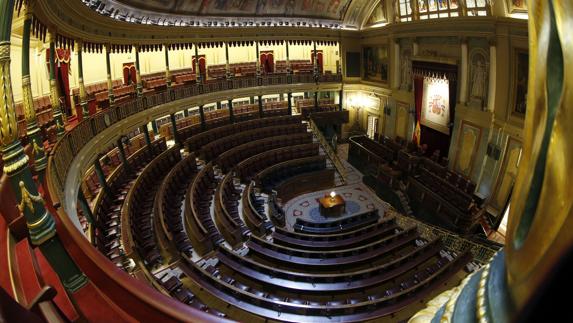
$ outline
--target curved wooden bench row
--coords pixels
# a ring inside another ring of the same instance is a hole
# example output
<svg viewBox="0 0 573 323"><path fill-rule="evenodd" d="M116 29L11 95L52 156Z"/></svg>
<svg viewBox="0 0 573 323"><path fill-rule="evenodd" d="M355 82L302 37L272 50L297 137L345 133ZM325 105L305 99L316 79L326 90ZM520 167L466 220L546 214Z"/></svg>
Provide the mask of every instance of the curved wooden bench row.
<svg viewBox="0 0 573 323"><path fill-rule="evenodd" d="M160 264L163 260L160 254L156 241L155 229L153 219L153 213L156 194L160 183L172 167L181 160L180 147L177 145L162 153L146 166L128 192L124 206L121 212L122 221L121 225L123 246L128 257L133 257L133 248L135 248L146 266L150 267L154 267Z"/></svg>
<svg viewBox="0 0 573 323"><path fill-rule="evenodd" d="M358 247L347 249L332 251L313 251L297 249L277 245L253 235L246 244L250 251L269 260L282 262L294 267L298 267L303 266L309 270L311 266L315 269L326 268L335 266L340 267L344 267L353 266L373 259L413 241L419 237L416 227L412 226L380 240Z"/></svg>
<svg viewBox="0 0 573 323"><path fill-rule="evenodd" d="M231 305L267 318L290 322L313 321L336 322L351 322L368 320L392 314L412 303L418 302L438 288L447 281L469 261L471 257L469 254L464 254L450 261L445 258L441 258L435 263L427 267L422 268L411 277L379 294L372 294L360 296L351 296L322 302L299 299L296 294L292 297L269 293L254 286L248 286L221 272L216 268L210 265L201 267L190 261L187 273L191 278L200 283L203 288Z"/></svg>
<svg viewBox="0 0 573 323"><path fill-rule="evenodd" d="M263 264L252 259L237 254L225 248L220 248L216 255L217 259L224 265L236 273L265 285L271 285L275 288L291 290L299 292L315 292L319 291L332 292L348 291L365 288L385 282L409 271L437 255L442 248L441 240L437 239L419 246L412 242L413 248L405 254L402 249L389 254L389 260L370 268L350 272L338 273L308 273L286 270Z"/></svg>
<svg viewBox="0 0 573 323"><path fill-rule="evenodd" d="M179 162L168 174L159 189L154 208L164 236L174 245L176 250L189 256L190 257L193 249L188 237L184 229L181 209L185 196L185 191L198 172L195 155L191 154Z"/></svg>
<svg viewBox="0 0 573 323"><path fill-rule="evenodd" d="M257 140L239 145L224 152L217 158L216 163L225 173L229 171L241 162L253 156L264 152L283 147L303 144L312 143L312 133L307 132L303 133L276 136Z"/></svg>
<svg viewBox="0 0 573 323"><path fill-rule="evenodd" d="M235 169L237 174L243 182L249 182L261 171L276 164L293 159L315 156L319 155L319 144L315 143L306 144L290 146L269 150L250 157L240 162Z"/></svg>
<svg viewBox="0 0 573 323"><path fill-rule="evenodd" d="M378 222L380 217L377 209L362 212L349 217L338 220L326 222L315 222L309 221L299 218L298 217L295 224L293 227L296 232L299 232L311 234L324 234L341 233L354 230L358 228Z"/></svg>
<svg viewBox="0 0 573 323"><path fill-rule="evenodd" d="M220 183L215 194L215 220L218 227L227 241L232 245L236 246L247 238L250 233L250 231L240 217L238 205L242 193L236 189L233 182L233 176L229 172Z"/></svg>
<svg viewBox="0 0 573 323"><path fill-rule="evenodd" d="M282 116L280 117L264 118L231 124L206 131L194 136L193 136L186 141L186 145L190 151L194 151L198 150L207 144L213 141L221 138L230 135L244 131L259 128L266 127L289 124L300 124L302 120L299 116Z"/></svg>
<svg viewBox="0 0 573 323"><path fill-rule="evenodd" d="M257 197L254 188L254 182L250 182L247 186L244 191L242 197L242 204L243 216L247 225L251 230L253 232L258 235L263 235L267 233L274 226L268 219L265 214L264 203L266 202L262 199Z"/></svg>
<svg viewBox="0 0 573 323"><path fill-rule="evenodd" d="M335 169L330 168L307 172L289 177L273 188L273 190L277 192L276 197L283 201L289 201L301 195L308 193L329 189L336 186L335 183Z"/></svg>
<svg viewBox="0 0 573 323"><path fill-rule="evenodd" d="M264 169L257 174L255 180L257 185L261 187L263 191L270 192L272 188L289 177L309 172L312 172L325 169L327 157L322 155L308 157L288 160L271 166Z"/></svg>
<svg viewBox="0 0 573 323"><path fill-rule="evenodd" d="M213 169L212 164L208 162L199 172L192 182L191 182L186 194L185 207L185 225L187 232L195 250L202 255L212 250L217 245L223 242L224 240L214 223L211 216L211 209L212 198L217 185Z"/></svg>
<svg viewBox="0 0 573 323"><path fill-rule="evenodd" d="M265 138L284 135L289 135L307 132L307 126L303 124L285 124L283 125L276 125L249 130L244 131L215 140L205 145L201 149L201 156L204 160L209 161L213 160L222 153L238 145Z"/></svg>
<svg viewBox="0 0 573 323"><path fill-rule="evenodd" d="M347 232L336 233L328 235L320 234L305 234L289 231L276 227L272 237L275 244L296 248L314 250L326 250L339 249L345 247L349 247L373 241L388 232L398 228L394 217L386 217L381 222L375 223Z"/></svg>
<svg viewBox="0 0 573 323"><path fill-rule="evenodd" d="M115 169L113 173L109 176L106 182L110 188L110 192L103 190L99 192L95 202L94 210L95 220L95 227L94 242L97 248L119 267L122 268L123 256L120 248L121 230L121 225L122 221L121 214L128 191L135 181L137 177L137 172L142 169L145 165L153 160L153 158L166 149L166 145L164 140L158 140L149 147L142 148L128 159L128 167L121 165Z"/></svg>

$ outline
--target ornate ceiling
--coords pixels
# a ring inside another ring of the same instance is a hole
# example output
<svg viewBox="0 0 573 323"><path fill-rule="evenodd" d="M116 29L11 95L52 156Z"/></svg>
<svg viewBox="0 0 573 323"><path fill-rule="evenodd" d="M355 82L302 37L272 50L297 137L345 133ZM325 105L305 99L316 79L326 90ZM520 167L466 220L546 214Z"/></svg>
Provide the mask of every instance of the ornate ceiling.
<svg viewBox="0 0 573 323"><path fill-rule="evenodd" d="M114 0L109 3L115 2L123 4L132 8L179 15L210 16L282 16L309 17L341 20L345 13L351 0Z"/></svg>
<svg viewBox="0 0 573 323"><path fill-rule="evenodd" d="M190 26L221 26L228 25L235 21L239 26L292 25L300 26L305 25L335 28L341 28L344 24L355 27L360 27L362 21L354 21L359 18L370 13L372 9L381 0L82 0L87 6L101 14L119 20L147 24Z"/></svg>

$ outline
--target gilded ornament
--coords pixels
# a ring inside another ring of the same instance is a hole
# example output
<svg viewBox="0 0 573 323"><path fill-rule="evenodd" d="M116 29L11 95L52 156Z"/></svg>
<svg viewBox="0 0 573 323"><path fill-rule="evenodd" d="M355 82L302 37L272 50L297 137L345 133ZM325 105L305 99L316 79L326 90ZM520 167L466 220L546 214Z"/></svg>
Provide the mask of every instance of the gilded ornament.
<svg viewBox="0 0 573 323"><path fill-rule="evenodd" d="M39 195L32 195L27 189L24 182L20 181L19 183L21 199L20 203L17 206L20 212L24 213L27 208L32 213L35 213L34 203L43 203L43 198ZM43 217L34 224L27 225L32 228L35 224L42 223Z"/></svg>

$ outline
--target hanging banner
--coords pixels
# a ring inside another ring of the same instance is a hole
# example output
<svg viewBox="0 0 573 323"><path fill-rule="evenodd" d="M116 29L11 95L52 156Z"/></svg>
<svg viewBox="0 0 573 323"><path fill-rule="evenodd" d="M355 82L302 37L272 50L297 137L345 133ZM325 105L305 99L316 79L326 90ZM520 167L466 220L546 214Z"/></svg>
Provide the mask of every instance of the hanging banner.
<svg viewBox="0 0 573 323"><path fill-rule="evenodd" d="M449 83L447 79L428 77L424 77L423 84L423 93L421 117L421 124L448 135L450 134L449 126L450 120Z"/></svg>

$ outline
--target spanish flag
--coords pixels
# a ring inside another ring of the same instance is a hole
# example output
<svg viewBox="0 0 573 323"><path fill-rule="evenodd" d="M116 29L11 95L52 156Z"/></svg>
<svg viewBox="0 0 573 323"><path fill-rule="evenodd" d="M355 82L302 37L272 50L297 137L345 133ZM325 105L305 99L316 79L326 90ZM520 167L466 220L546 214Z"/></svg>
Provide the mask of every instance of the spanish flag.
<svg viewBox="0 0 573 323"><path fill-rule="evenodd" d="M420 123L419 120L417 120L415 130L414 129L413 141L415 144L419 146L420 145L421 133Z"/></svg>

